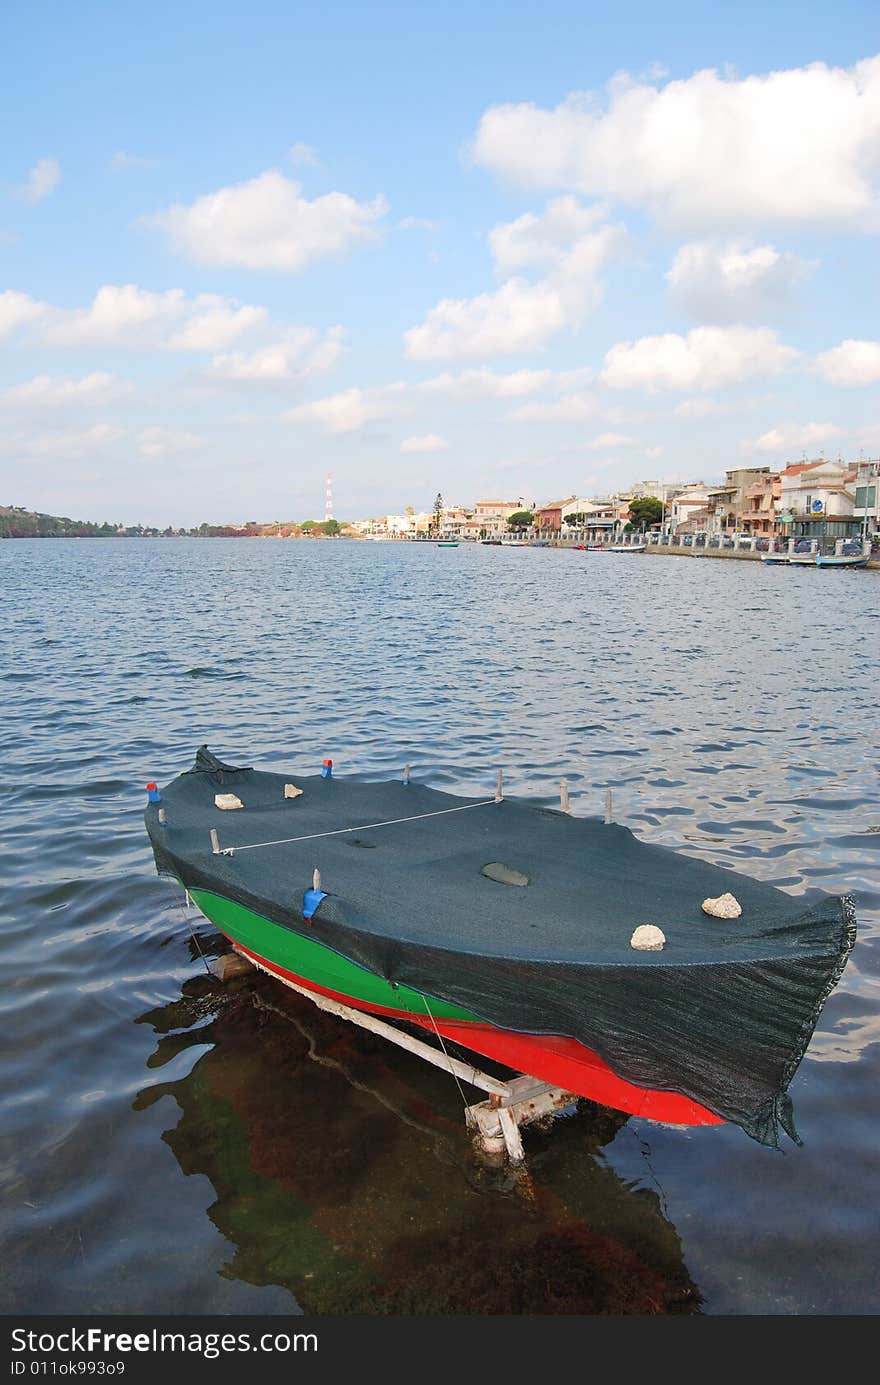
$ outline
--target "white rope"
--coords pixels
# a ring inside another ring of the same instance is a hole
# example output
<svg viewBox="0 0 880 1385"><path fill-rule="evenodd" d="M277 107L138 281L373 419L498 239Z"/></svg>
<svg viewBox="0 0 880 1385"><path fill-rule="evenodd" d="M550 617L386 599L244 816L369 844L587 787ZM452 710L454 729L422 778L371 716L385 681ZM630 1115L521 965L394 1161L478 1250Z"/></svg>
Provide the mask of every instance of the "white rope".
<svg viewBox="0 0 880 1385"><path fill-rule="evenodd" d="M285 839L222 848L219 854L230 856L241 851L278 845L295 843L337 835L344 835L354 832L358 832L430 818L437 816L495 804L498 800L495 798L444 810L440 810L398 819L350 827Z"/></svg>
<svg viewBox="0 0 880 1385"><path fill-rule="evenodd" d="M422 994L422 999L433 1027L435 1033L440 1043L444 1055L449 1065L449 1069L453 1076L459 1091L465 1110L467 1110L468 1103L456 1071L451 1062L444 1042L433 1015L426 995Z"/></svg>

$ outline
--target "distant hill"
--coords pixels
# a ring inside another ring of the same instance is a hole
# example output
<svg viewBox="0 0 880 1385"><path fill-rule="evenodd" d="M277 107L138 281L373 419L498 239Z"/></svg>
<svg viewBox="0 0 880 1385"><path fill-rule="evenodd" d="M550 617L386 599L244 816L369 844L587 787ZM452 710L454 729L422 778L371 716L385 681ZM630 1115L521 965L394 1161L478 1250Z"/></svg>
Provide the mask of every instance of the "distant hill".
<svg viewBox="0 0 880 1385"><path fill-rule="evenodd" d="M82 521L30 511L18 506L0 506L0 538L113 537L231 537L235 538L329 536L348 536L348 526L332 520L321 524L307 520L301 525L291 521L260 524L256 521L232 525L210 525L205 523L190 529L159 528L141 525L127 526L105 522Z"/></svg>
<svg viewBox="0 0 880 1385"><path fill-rule="evenodd" d="M21 507L0 506L0 538L33 537L85 537L118 535L120 531L116 525L76 520L29 511Z"/></svg>

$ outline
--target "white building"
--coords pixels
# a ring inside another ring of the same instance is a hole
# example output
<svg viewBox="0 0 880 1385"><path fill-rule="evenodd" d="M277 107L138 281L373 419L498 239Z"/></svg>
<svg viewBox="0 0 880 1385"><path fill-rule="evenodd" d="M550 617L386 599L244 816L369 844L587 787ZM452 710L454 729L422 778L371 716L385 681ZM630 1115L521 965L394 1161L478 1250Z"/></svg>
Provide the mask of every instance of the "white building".
<svg viewBox="0 0 880 1385"><path fill-rule="evenodd" d="M790 537L846 537L859 532L860 525L854 514L856 469L844 463L821 460L790 465L781 472L779 522Z"/></svg>
<svg viewBox="0 0 880 1385"><path fill-rule="evenodd" d="M868 538L880 532L880 460L859 462L856 476L853 515L861 524L861 532Z"/></svg>
<svg viewBox="0 0 880 1385"><path fill-rule="evenodd" d="M683 533L706 527L708 520L710 504L710 491L701 480L690 485L671 498L668 511L668 526L673 534L679 532Z"/></svg>

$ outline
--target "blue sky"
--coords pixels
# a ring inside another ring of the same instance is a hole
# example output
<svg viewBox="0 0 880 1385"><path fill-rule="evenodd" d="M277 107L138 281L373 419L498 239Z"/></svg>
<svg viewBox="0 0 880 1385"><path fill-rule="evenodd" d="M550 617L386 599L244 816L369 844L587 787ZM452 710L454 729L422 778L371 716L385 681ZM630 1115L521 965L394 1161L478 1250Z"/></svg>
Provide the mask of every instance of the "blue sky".
<svg viewBox="0 0 880 1385"><path fill-rule="evenodd" d="M337 516L354 519L449 500L607 494L641 478L716 479L731 467L880 453L877 233L880 228L880 23L869 4L443 4L254 4L7 4L0 17L0 502L82 517L165 524L323 516L324 473L333 472Z"/></svg>

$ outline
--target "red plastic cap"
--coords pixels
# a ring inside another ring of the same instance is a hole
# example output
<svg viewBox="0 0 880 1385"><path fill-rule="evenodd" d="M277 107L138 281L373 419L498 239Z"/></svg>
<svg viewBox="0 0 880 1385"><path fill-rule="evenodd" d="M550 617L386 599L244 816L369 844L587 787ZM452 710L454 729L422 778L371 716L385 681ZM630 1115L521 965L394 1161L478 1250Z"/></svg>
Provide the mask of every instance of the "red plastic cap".
<svg viewBox="0 0 880 1385"><path fill-rule="evenodd" d="M326 759L322 762L325 766L329 766L332 767L333 762L332 759Z"/></svg>
<svg viewBox="0 0 880 1385"><path fill-rule="evenodd" d="M157 784L152 781L147 783L145 787L148 791L157 789Z"/></svg>

